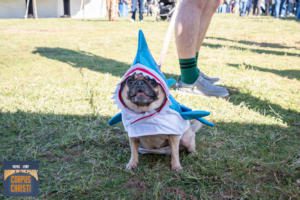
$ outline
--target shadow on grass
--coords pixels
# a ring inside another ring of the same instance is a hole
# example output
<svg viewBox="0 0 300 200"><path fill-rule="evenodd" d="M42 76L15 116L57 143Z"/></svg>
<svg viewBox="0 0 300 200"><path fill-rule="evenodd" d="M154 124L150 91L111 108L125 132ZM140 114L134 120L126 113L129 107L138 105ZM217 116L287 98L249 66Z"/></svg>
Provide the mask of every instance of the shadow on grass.
<svg viewBox="0 0 300 200"><path fill-rule="evenodd" d="M201 191L206 190L213 192L212 196L223 192L215 188L235 188L236 193L234 197L241 198L245 191L255 190L256 184L251 185L253 180L258 184L275 186L281 189L266 194L276 197L288 195L292 195L292 190L283 194L281 190L287 187L288 183L296 181L297 172L289 169L293 157L299 149L294 148L299 138L294 127L283 127L275 125L238 123L234 122L230 123L219 122L217 128L222 131L222 135L217 137L210 133L216 128L203 128L203 135L196 137L202 137L201 144L198 160L192 160L187 154L181 154L183 158L189 160L189 165L185 164L191 175L181 174L174 176L169 169L170 157L153 155L141 156L140 169L133 173L125 172L124 167L130 156L129 144L123 129L110 127L105 123L110 116L84 115L80 116L74 115L63 115L40 113L31 113L19 111L14 113L0 112L0 129L1 137L0 160L40 160L39 178L42 198L68 199L77 198L89 199L125 197L132 199L139 199L141 195L145 193L151 197L156 186L155 182L158 176L163 180L168 180L168 187L180 187L184 192L191 193L191 187L201 187ZM271 166L264 166L263 163L270 162L270 156L273 163L281 163L276 169ZM216 151L220 156L216 160L210 159L211 151ZM213 145L219 142L218 139L225 143L222 148L217 148ZM253 159L253 163L241 162L240 156L245 156L246 160ZM132 185L132 179L146 186L141 189L140 184ZM264 190L263 190L258 194L265 196ZM280 175L274 178L274 172ZM273 156L278 152L281 156ZM237 187L241 183L245 187ZM203 163L199 169L199 162ZM212 186L207 188L206 184Z"/></svg>
<svg viewBox="0 0 300 200"><path fill-rule="evenodd" d="M77 51L61 48L56 48L38 47L33 53L39 54L47 58L67 63L74 67L82 68L83 67L99 72L104 73L109 73L114 76L121 77L129 67L129 64L110 59L105 58L87 52L81 51ZM278 105L269 102L252 96L250 94L246 94L237 92L237 93L234 92L229 101L233 103L234 105L238 105L243 102L250 108L261 114L273 116L280 119L290 125L292 125L299 122L299 112L292 110L287 110ZM287 72L278 72L278 73L286 75ZM294 78L299 78L299 76L295 74L289 76L297 76ZM171 74L167 74L167 76L175 76ZM232 88L233 92L238 89ZM274 69L273 73L277 72Z"/></svg>
<svg viewBox="0 0 300 200"><path fill-rule="evenodd" d="M69 64L73 67L80 68L87 68L91 70L103 73L108 73L112 75L117 77L121 77L127 71L131 64L122 62L115 60L106 58L84 51L75 51L70 49L60 48L41 47L37 47L33 52L34 54L38 54L49 59L56 60ZM177 75L167 73L163 73L168 77L172 77L176 78Z"/></svg>
<svg viewBox="0 0 300 200"><path fill-rule="evenodd" d="M259 71L271 73L284 77L291 79L295 79L300 80L300 70L280 70L264 68L248 64L245 64L246 69L258 70ZM239 64L235 64L229 63L228 66L232 67L239 68L240 65Z"/></svg>
<svg viewBox="0 0 300 200"><path fill-rule="evenodd" d="M57 60L61 62L67 63L73 67L80 68L87 68L91 70L103 73L109 73L114 76L121 77L126 71L129 68L130 64L102 57L88 52L82 51L75 51L70 49L60 48L41 47L37 47L33 52L34 54L38 54L42 56L53 60Z"/></svg>
<svg viewBox="0 0 300 200"><path fill-rule="evenodd" d="M276 43L259 42L243 40L234 40L226 38L220 37L207 37L207 39L217 40L231 42L242 44L249 45L255 45L261 47L275 48L284 49L299 49L298 47L288 46Z"/></svg>
<svg viewBox="0 0 300 200"><path fill-rule="evenodd" d="M290 17L281 18L281 20L288 21L294 21L300 23L300 20L298 19L294 16Z"/></svg>
<svg viewBox="0 0 300 200"><path fill-rule="evenodd" d="M41 197L53 198L59 196L68 199L78 198L78 196L89 196L83 192L88 188L94 190L101 187L109 191L112 184L117 191L118 181L114 174L120 174L119 181L124 179L127 175L119 165L125 165L128 155L129 145L124 133L120 128L108 128L107 123L109 117L92 115L64 115L48 113L32 113L19 111L14 113L0 112L0 141L1 145L0 152L0 160L40 160L39 176L41 191ZM107 183L107 187L100 185L100 181ZM97 199L97 192L95 192L92 199ZM123 161L121 155L125 155ZM2 190L0 181L0 191ZM2 196L0 192L0 200Z"/></svg>
<svg viewBox="0 0 300 200"><path fill-rule="evenodd" d="M292 56L299 57L300 55L300 54L295 53L291 53L282 51L276 51L272 50L258 49L248 48L236 46L228 45L214 44L206 42L204 42L203 45L205 47L216 49L221 48L228 48L240 51L249 51L260 54L268 54L282 56Z"/></svg>
<svg viewBox="0 0 300 200"><path fill-rule="evenodd" d="M249 109L250 109L261 114L262 115L272 116L272 117L280 119L288 125L291 126L299 126L300 120L300 114L298 111L289 109L282 108L281 106L270 102L267 100L263 100L257 97L252 96L251 94L241 92L236 88L231 87L229 88L231 95L228 100L228 101L235 105L245 104Z"/></svg>

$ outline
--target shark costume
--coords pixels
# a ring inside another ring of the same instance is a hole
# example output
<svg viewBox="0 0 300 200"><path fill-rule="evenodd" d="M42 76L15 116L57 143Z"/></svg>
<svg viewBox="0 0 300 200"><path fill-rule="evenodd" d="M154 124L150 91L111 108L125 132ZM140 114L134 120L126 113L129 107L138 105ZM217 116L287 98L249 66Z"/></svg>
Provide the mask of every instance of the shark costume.
<svg viewBox="0 0 300 200"><path fill-rule="evenodd" d="M190 126L189 120L195 119L209 126L214 126L214 124L204 119L203 117L207 116L211 113L204 111L193 111L189 108L177 102L169 92L169 88L177 82L173 79L169 79L167 80L152 56L147 45L143 32L140 29L139 34L137 55L132 65L122 78L115 91L114 96L115 101L121 111L109 121L109 125L113 125L122 121L125 129L128 133L128 137L136 137L154 135L162 134L171 135L182 135ZM121 84L130 76L135 73L141 73L145 76L155 79L157 83L161 86L167 97L162 105L159 109L143 113L136 113L128 109L123 102L121 95Z"/></svg>

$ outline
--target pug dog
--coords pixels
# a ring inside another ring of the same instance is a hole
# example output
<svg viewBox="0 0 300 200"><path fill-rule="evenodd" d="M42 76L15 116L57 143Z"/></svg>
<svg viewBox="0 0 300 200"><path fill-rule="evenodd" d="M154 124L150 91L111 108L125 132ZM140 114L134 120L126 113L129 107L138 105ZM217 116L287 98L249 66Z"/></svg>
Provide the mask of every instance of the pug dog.
<svg viewBox="0 0 300 200"><path fill-rule="evenodd" d="M141 148L149 153L159 153L162 148L165 153L171 155L171 169L179 172L182 168L180 163L179 154L180 149L185 149L191 153L195 152L196 145L195 142L195 133L201 128L202 124L196 120L192 120L189 124L188 129L183 133L169 135L163 133L154 135L150 134L146 136L136 137L129 137L131 156L126 168L126 169L131 170L137 167L138 165L139 148ZM134 73L122 82L120 88L120 94L124 105L132 112L139 114L155 111L159 112L165 103L167 99L166 93L161 85L155 79L140 73ZM139 125L143 128L143 121L141 121Z"/></svg>

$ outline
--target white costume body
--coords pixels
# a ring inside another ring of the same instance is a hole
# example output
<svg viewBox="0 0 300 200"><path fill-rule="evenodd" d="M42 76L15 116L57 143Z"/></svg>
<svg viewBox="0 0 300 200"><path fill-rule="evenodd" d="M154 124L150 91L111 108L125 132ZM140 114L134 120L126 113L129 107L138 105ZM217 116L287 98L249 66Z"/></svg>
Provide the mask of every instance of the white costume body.
<svg viewBox="0 0 300 200"><path fill-rule="evenodd" d="M149 117L144 118L139 121L131 123L145 116L151 115L151 113L137 114L131 111L127 110L122 110L122 121L126 131L128 132L128 137L137 137L155 135L181 135L190 127L189 121L183 119L179 113L175 111L168 107L166 107L159 112Z"/></svg>

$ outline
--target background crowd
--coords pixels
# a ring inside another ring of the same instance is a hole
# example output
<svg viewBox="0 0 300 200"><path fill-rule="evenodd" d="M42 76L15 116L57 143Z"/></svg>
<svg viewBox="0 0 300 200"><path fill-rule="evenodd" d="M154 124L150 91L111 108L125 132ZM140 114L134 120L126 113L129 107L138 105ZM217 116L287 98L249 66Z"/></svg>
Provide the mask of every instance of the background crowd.
<svg viewBox="0 0 300 200"><path fill-rule="evenodd" d="M220 5L216 11L218 13L234 13L243 16L253 15L258 16L262 15L269 16L273 16L277 18L295 17L300 21L300 0L220 0ZM154 15L158 19L169 19L172 13L175 6L177 0L106 0L110 2L106 5L111 5L111 1L115 1L120 2L114 5L118 5L115 16L125 17L131 14L131 21L133 22L137 20L143 21L143 15ZM111 12L111 8L108 8L109 13Z"/></svg>
<svg viewBox="0 0 300 200"><path fill-rule="evenodd" d="M291 16L296 16L298 20L299 18L300 20L300 0L221 0L220 6L219 7L217 11L219 13L239 13L240 16L246 16L250 14L257 15L255 16L262 15L271 15L277 18L283 18Z"/></svg>

